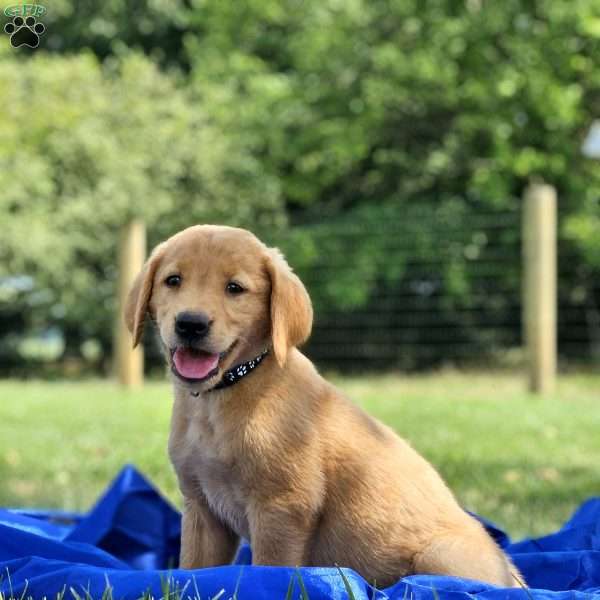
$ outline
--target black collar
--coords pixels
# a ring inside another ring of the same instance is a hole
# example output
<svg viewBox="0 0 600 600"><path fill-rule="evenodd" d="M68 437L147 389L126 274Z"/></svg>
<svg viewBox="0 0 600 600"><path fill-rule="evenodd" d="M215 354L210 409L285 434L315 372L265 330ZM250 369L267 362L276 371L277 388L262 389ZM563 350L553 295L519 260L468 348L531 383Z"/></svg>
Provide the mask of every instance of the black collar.
<svg viewBox="0 0 600 600"><path fill-rule="evenodd" d="M235 384L247 375L253 370L258 367L265 357L269 353L269 349L265 349L260 355L246 362L237 365L224 373L220 382L208 391L223 389Z"/></svg>

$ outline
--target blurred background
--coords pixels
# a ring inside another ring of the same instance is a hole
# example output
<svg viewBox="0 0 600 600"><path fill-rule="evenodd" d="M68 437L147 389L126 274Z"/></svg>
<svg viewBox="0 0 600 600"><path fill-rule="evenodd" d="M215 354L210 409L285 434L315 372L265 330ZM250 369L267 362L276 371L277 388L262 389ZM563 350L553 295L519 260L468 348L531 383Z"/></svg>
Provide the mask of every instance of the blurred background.
<svg viewBox="0 0 600 600"><path fill-rule="evenodd" d="M37 48L13 47L4 32L0 46L0 321L1 477L0 504L30 504L85 509L122 462L137 462L177 503L177 495L166 457L169 393L158 348L147 331L144 390L123 390L114 384L120 241L130 222L144 223L148 248L188 225L209 222L247 227L268 243L279 246L309 288L317 320L306 354L368 409L396 427L439 466L464 503L525 535L558 526L577 502L598 490L600 391L600 161L580 151L595 119L600 118L600 2L596 0L249 0L243 3L214 0L87 1L51 0L38 20L46 26ZM557 196L557 342L560 379L555 390L543 400L528 393L524 344L524 195L544 181Z"/></svg>

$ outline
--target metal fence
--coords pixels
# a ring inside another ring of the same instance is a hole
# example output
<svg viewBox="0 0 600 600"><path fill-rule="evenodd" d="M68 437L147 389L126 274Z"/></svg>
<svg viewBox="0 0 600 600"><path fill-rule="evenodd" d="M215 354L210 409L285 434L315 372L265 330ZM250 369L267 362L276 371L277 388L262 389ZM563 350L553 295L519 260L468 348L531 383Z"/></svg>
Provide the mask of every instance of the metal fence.
<svg viewBox="0 0 600 600"><path fill-rule="evenodd" d="M528 270L523 257L524 233L530 225L524 224L523 206L519 203L514 209L493 212L477 210L449 217L444 212L425 214L422 220L407 219L406 223L377 221L353 222L346 225L319 222L295 227L283 238L262 237L267 243L279 246L303 280L313 300L315 315L313 333L304 350L321 368L358 372L390 370L419 370L444 366L522 367L528 362L524 345L524 279ZM565 216L558 210L558 223L552 226L552 239L558 233L550 256L557 255L557 334L559 362L561 366L592 364L600 360L600 277L581 257L577 244L564 227ZM149 351L149 363L159 364L157 352ZM554 323L549 323L551 338L554 345ZM537 317L534 303L533 318Z"/></svg>
<svg viewBox="0 0 600 600"><path fill-rule="evenodd" d="M522 208L519 204L514 210L492 213L474 212L454 225L434 219L424 224L428 240L436 243L416 248L401 223L370 224L341 230L321 224L306 227L319 255L312 265L298 269L315 303L315 319L312 337L304 350L321 366L332 369L362 371L392 369L409 370L448 365L503 367L521 366L525 364L523 309L523 269ZM565 232L563 215L559 211L556 249L558 278L557 321L558 355L561 366L592 364L600 360L600 279L582 259L574 239ZM369 293L360 307L334 299L326 292L333 281L347 283L349 293L354 277L364 278L357 283ZM381 246L383 237L386 251L375 253L366 277L350 258L369 256L369 246ZM331 252L331 248L352 249L348 254ZM286 251L286 241L279 244Z"/></svg>
<svg viewBox="0 0 600 600"><path fill-rule="evenodd" d="M592 269L587 262L582 261L574 239L562 225L563 219L559 212L558 249L558 344L559 356L564 364L588 363L592 365L600 365L600 274Z"/></svg>
<svg viewBox="0 0 600 600"><path fill-rule="evenodd" d="M302 269L300 274L315 302L315 320L312 337L306 348L307 353L321 366L343 370L422 369L443 364L492 363L503 360L502 353L521 347L521 315L520 266L521 260L520 211L490 214L471 214L467 220L454 226L435 220L426 223L423 235L428 240L421 249L404 240L412 237L400 223L382 223L340 231L318 225L310 234L317 248L323 250L313 266ZM334 255L324 249L330 246L352 247L354 256L369 256L368 247L382 244L383 238L385 249L372 258L368 278L358 282L367 292L362 306L354 308L328 298L326 291L332 280L352 282L354 276L361 277L360 270L343 254ZM343 243L332 244L330 236L344 236Z"/></svg>

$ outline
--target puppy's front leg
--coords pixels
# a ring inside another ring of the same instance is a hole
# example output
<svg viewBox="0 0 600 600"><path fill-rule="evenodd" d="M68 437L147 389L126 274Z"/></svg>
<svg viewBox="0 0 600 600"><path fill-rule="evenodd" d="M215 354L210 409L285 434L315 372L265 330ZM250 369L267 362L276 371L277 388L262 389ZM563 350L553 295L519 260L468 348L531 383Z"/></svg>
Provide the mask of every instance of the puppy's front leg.
<svg viewBox="0 0 600 600"><path fill-rule="evenodd" d="M194 499L185 497L182 519L181 549L180 558L180 567L186 569L200 568L227 564L231 563L240 539L213 515L204 498Z"/></svg>
<svg viewBox="0 0 600 600"><path fill-rule="evenodd" d="M262 508L262 510L253 510L250 519L252 559L253 565L290 566L300 566L306 564L308 553L308 545L315 520L304 515L300 517L296 514L279 509Z"/></svg>

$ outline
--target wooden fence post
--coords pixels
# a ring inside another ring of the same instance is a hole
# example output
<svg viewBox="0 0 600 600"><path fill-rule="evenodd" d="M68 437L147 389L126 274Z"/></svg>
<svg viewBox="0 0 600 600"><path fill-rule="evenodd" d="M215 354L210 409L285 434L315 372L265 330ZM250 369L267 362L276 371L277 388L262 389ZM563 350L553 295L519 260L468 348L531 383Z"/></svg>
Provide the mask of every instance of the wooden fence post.
<svg viewBox="0 0 600 600"><path fill-rule="evenodd" d="M136 276L142 268L146 251L146 236L144 223L136 219L126 224L122 229L119 247L118 307L115 323L115 334L114 338L115 352L115 370L120 384L130 388L142 386L143 380L143 350L140 344L135 350L132 346L132 338L124 323L123 312L128 292Z"/></svg>
<svg viewBox="0 0 600 600"><path fill-rule="evenodd" d="M557 200L555 187L544 184L532 184L525 190L522 222L523 256L523 282L522 287L523 325L528 364L529 386L531 391L542 394L553 391L556 376L557 350Z"/></svg>

